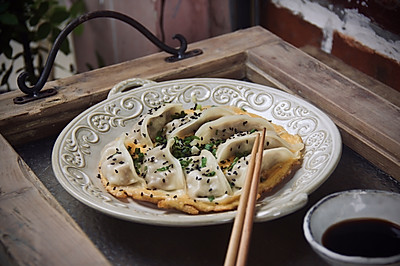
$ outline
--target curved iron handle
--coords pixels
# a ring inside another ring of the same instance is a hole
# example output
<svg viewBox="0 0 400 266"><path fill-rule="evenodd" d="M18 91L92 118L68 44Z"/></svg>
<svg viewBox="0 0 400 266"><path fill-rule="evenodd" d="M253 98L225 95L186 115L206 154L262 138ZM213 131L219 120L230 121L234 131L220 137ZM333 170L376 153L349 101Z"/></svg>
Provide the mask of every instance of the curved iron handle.
<svg viewBox="0 0 400 266"><path fill-rule="evenodd" d="M105 17L117 19L126 23L135 28L159 48L166 52L174 55L175 56L166 58L166 62L172 62L203 53L198 49L185 53L187 46L187 40L180 34L176 34L172 39L177 39L180 43L180 47L176 49L167 45L162 42L144 26L131 17L115 11L103 10L99 11L90 12L79 17L70 22L61 32L56 39L50 52L43 70L37 82L34 86L30 87L26 85L26 80L30 74L25 71L18 76L17 81L19 89L31 97L39 97L39 92L45 84L50 74L57 53L63 41L71 31L81 24L92 19Z"/></svg>

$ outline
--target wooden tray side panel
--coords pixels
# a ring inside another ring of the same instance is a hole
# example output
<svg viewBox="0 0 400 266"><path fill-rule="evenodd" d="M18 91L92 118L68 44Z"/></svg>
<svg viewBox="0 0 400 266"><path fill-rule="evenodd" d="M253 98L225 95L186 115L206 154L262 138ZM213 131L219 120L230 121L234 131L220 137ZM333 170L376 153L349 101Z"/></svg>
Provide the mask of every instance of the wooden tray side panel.
<svg viewBox="0 0 400 266"><path fill-rule="evenodd" d="M265 47L261 46L248 51L248 75L259 82L270 83L277 81L276 87L295 94L308 100L330 115L342 132L344 143L394 177L400 179L399 171L400 167L400 134L400 108L393 103L344 76L321 62L282 41L278 41Z"/></svg>
<svg viewBox="0 0 400 266"><path fill-rule="evenodd" d="M0 255L2 265L110 265L103 255L94 245L80 228L52 196L35 175L0 134L0 153L1 157L0 164L0 244L2 248Z"/></svg>

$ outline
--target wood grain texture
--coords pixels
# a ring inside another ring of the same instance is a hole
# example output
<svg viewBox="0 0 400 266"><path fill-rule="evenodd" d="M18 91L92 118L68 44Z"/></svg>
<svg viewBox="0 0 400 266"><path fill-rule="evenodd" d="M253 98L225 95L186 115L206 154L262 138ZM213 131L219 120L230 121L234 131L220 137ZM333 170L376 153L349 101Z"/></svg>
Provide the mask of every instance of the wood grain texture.
<svg viewBox="0 0 400 266"><path fill-rule="evenodd" d="M103 255L94 245L80 228L58 203L24 162L0 134L0 150L1 154L0 167L0 241L1 245L0 258L1 265L110 265Z"/></svg>
<svg viewBox="0 0 400 266"><path fill-rule="evenodd" d="M371 92L376 94L397 106L400 106L400 92L375 79L352 67L348 65L338 58L330 54L328 54L315 47L309 45L299 48L303 51L345 76L349 78L353 81L366 88Z"/></svg>
<svg viewBox="0 0 400 266"><path fill-rule="evenodd" d="M189 45L188 50L199 48L203 50L202 55L173 63L168 63L163 60L169 55L163 52L115 65L76 75L47 83L44 89L49 88L57 88L58 94L48 98L35 101L22 105L14 105L13 98L21 96L21 92L16 91L0 95L0 133L12 144L19 144L56 134L75 116L89 107L105 99L109 90L120 81L130 78L140 78L158 81L195 77L217 77L236 78L240 79L245 77L244 64L246 57L245 50L267 43L279 38L260 27L254 27L249 29L243 30L202 41Z"/></svg>
<svg viewBox="0 0 400 266"><path fill-rule="evenodd" d="M247 72L258 80L279 81L277 86L284 90L288 90L306 99L328 113L341 130L344 143L394 177L400 180L400 133L400 107L387 99L352 80L319 61L283 41L280 40L267 46L260 46L248 51L248 62L249 68Z"/></svg>

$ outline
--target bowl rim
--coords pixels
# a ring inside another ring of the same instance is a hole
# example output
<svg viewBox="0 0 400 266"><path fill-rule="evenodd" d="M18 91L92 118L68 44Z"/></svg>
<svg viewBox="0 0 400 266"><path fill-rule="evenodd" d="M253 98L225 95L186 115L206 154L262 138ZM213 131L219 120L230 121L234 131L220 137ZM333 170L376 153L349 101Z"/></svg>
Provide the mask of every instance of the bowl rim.
<svg viewBox="0 0 400 266"><path fill-rule="evenodd" d="M311 219L315 211L322 205L326 202L331 200L339 196L344 195L352 195L379 194L394 197L398 197L400 201L400 195L399 193L381 190L369 189L351 189L353 190L348 190L336 192L328 195L321 199L316 203L309 209L304 217L303 224L303 229L304 235L307 241L313 249L317 251L320 255L329 259L338 261L344 263L349 263L372 264L370 265L379 264L387 264L400 263L400 254L388 257L371 257L353 256L343 255L332 251L325 247L315 239L312 233L311 226Z"/></svg>

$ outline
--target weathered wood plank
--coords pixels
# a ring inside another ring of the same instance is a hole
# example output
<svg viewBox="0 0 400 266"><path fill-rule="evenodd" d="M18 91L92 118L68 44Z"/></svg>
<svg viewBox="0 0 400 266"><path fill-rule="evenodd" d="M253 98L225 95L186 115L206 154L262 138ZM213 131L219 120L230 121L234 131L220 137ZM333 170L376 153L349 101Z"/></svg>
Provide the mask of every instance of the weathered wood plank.
<svg viewBox="0 0 400 266"><path fill-rule="evenodd" d="M2 252L0 252L0 261L2 265L110 265L103 255L94 245L80 228L58 203L24 162L0 134L0 177L0 240Z"/></svg>
<svg viewBox="0 0 400 266"><path fill-rule="evenodd" d="M350 66L345 63L339 59L331 55L326 53L315 47L311 46L306 46L299 48L303 51L320 61L347 77L356 82L365 88L368 88L369 91L376 94L397 106L400 106L400 92L373 78Z"/></svg>
<svg viewBox="0 0 400 266"><path fill-rule="evenodd" d="M244 78L244 63L246 59L245 50L274 40L278 38L261 27L254 27L249 29L243 30L202 41L189 45L188 50L199 48L203 50L203 55L173 63L166 63L163 59L169 55L162 52L134 60L61 79L47 83L44 89L56 87L58 91L58 95L21 105L14 105L12 99L17 96L21 96L21 92L12 92L0 95L0 132L11 144L20 144L35 139L55 134L61 130L63 126L79 113L96 103L106 98L108 92L112 86L123 80L134 77L157 81L193 77L219 77Z"/></svg>
<svg viewBox="0 0 400 266"><path fill-rule="evenodd" d="M345 144L352 148L386 172L400 180L400 154L400 107L339 73L331 68L283 41L278 41L267 46L257 47L248 51L248 75L253 77L260 82L274 83L274 79L278 82L277 86L284 90L288 90L306 99L328 113L341 130Z"/></svg>

